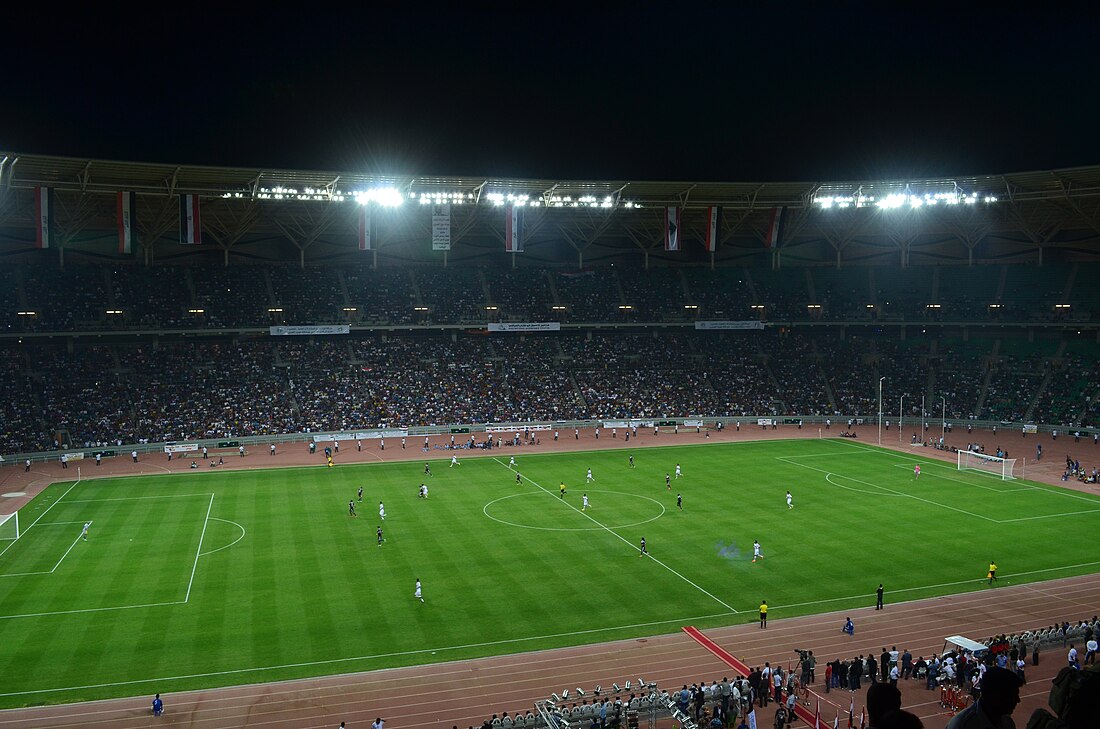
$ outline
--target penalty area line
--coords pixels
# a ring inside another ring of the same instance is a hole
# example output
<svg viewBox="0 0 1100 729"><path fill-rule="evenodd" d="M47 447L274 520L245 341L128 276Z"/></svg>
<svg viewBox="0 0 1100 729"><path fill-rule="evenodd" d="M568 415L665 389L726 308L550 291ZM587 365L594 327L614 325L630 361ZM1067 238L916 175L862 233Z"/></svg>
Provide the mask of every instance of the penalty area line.
<svg viewBox="0 0 1100 729"><path fill-rule="evenodd" d="M202 545L210 518L210 514L214 500L214 494L211 494L200 538L187 589L183 603L188 603L199 559L202 555Z"/></svg>

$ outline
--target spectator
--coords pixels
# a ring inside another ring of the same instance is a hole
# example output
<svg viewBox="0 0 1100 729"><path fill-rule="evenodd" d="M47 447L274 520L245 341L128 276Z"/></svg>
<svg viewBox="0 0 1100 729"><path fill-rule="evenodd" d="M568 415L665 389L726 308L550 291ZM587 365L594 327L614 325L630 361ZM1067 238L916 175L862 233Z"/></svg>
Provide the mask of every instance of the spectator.
<svg viewBox="0 0 1100 729"><path fill-rule="evenodd" d="M1020 701L1019 690L1021 683L1019 678L1013 673L1004 669L992 668L987 671L982 681L981 695L973 704L954 717L947 725L947 729L1014 729L1015 725L1011 718L1012 713Z"/></svg>

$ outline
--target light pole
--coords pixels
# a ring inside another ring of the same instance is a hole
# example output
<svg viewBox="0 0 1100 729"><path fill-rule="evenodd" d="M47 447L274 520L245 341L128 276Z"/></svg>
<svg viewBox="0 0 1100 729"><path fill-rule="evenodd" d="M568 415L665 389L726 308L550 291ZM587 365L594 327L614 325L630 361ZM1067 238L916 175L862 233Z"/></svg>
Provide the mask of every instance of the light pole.
<svg viewBox="0 0 1100 729"><path fill-rule="evenodd" d="M925 419L926 417L925 399L925 395L922 395L921 402L921 442L924 443L924 435L926 431Z"/></svg>
<svg viewBox="0 0 1100 729"><path fill-rule="evenodd" d="M946 422L945 417L945 407L946 403L945 396L941 396L941 446L946 447L945 438L945 426Z"/></svg>
<svg viewBox="0 0 1100 729"><path fill-rule="evenodd" d="M898 423L899 437L899 443L903 443L903 423L904 401L905 394L903 393L901 396L899 406L899 419Z"/></svg>
<svg viewBox="0 0 1100 729"><path fill-rule="evenodd" d="M881 376L879 381L878 396L878 443L881 447L882 427L882 384L885 379L885 376Z"/></svg>

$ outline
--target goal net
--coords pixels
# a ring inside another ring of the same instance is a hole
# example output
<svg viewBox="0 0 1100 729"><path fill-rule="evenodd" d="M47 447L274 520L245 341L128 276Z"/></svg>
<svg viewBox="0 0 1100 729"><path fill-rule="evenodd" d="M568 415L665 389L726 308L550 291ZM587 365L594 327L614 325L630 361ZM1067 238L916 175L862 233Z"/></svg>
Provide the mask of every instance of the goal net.
<svg viewBox="0 0 1100 729"><path fill-rule="evenodd" d="M1014 470L1017 458L1003 458L974 452L967 450L960 450L958 454L958 471L979 471L991 474L1004 480L1015 479Z"/></svg>
<svg viewBox="0 0 1100 729"><path fill-rule="evenodd" d="M15 540L19 538L20 534L18 516L18 511L11 514L0 514L0 540Z"/></svg>

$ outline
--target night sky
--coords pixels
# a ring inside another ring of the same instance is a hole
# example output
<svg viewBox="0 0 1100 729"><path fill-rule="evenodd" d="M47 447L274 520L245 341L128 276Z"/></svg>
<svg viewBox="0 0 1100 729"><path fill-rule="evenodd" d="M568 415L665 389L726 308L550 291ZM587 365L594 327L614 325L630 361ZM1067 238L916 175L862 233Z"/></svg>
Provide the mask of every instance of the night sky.
<svg viewBox="0 0 1100 729"><path fill-rule="evenodd" d="M26 153L167 163L388 173L616 180L831 180L929 177L1100 165L1100 14L1085 3L1063 3L1053 12L1036 3L929 5L878 2L874 9L850 3L603 3L588 11L585 3L516 3L487 11L484 5L401 3L401 9L356 11L316 4L323 11L295 17L270 4L229 10L191 5L148 6L132 15L100 5L86 17L50 12L36 24L8 24L3 45L6 68L0 90L0 150Z"/></svg>

